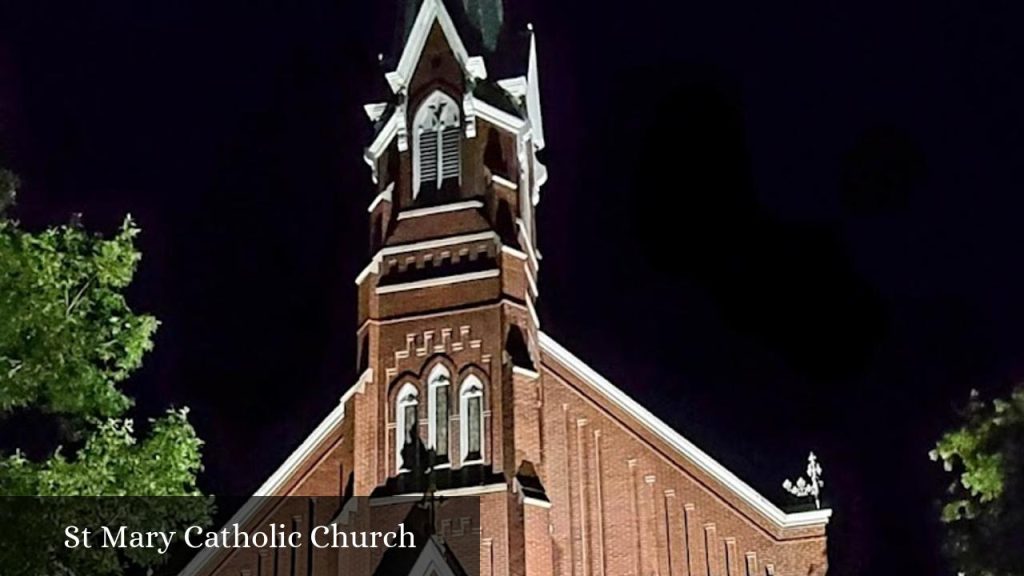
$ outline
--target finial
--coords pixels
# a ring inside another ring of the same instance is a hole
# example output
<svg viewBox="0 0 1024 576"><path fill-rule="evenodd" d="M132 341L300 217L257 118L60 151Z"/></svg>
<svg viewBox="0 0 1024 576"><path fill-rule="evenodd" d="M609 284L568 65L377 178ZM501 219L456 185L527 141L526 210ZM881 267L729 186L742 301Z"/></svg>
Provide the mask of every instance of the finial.
<svg viewBox="0 0 1024 576"><path fill-rule="evenodd" d="M795 496L799 498L813 497L817 509L821 509L820 498L820 490L824 483L822 479L822 468L814 453L810 452L808 458L808 463L806 471L809 481L801 477L794 483L787 479L783 482L783 488Z"/></svg>
<svg viewBox="0 0 1024 576"><path fill-rule="evenodd" d="M533 26L532 21L531 23L527 23L527 29L529 32L533 32Z"/></svg>
<svg viewBox="0 0 1024 576"><path fill-rule="evenodd" d="M384 54L379 52L377 56L378 62L383 62L384 56Z"/></svg>

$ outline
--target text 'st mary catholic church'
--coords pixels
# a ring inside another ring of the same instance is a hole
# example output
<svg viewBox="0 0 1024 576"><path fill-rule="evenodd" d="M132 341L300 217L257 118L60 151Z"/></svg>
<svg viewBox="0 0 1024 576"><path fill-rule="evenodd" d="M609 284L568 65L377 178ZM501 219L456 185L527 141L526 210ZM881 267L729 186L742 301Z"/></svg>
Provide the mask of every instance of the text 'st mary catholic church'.
<svg viewBox="0 0 1024 576"><path fill-rule="evenodd" d="M460 3L425 0L409 7L400 56L385 75L390 92L365 107L376 133L365 154L376 190L368 204L370 260L358 278L358 380L343 396L339 404L257 492L257 496L301 496L308 503L286 514L296 526L357 522L362 509L428 493L438 498L473 495L480 500L476 525L443 521L422 554L435 574L460 574L471 556L472 572L484 575L705 576L824 576L828 509L787 514L641 406L542 331L535 306L540 268L535 217L547 171L537 154L545 147L534 33L508 30L497 41L479 16L501 19L474 4L474 19ZM368 574L410 573L385 566L386 551L228 550L202 551L182 573L200 575L290 576L349 573L338 566L359 566ZM499 57L519 62L521 77L492 78ZM274 512L246 507L232 521L266 523ZM316 503L328 495L342 504L329 509Z"/></svg>

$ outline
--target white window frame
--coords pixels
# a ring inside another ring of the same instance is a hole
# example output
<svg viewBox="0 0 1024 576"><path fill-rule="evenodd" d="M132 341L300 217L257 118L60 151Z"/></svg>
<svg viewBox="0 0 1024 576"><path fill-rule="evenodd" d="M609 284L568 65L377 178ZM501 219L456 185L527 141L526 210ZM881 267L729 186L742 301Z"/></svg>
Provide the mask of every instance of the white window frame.
<svg viewBox="0 0 1024 576"><path fill-rule="evenodd" d="M448 387L448 404L451 405L451 373L444 365L439 363L430 372L428 376L428 438L429 448L436 449L437 441L437 390L442 387ZM442 468L449 467L451 462L451 450L452 444L449 432L446 454L447 462L437 464L435 468ZM449 408L445 425L451 417Z"/></svg>
<svg viewBox="0 0 1024 576"><path fill-rule="evenodd" d="M460 386L459 394L460 402L460 459L461 465L466 465L482 463L485 458L486 435L484 425L485 400L483 383L477 376L470 374L465 378ZM468 409L469 399L480 397L479 433L480 437L480 447L479 458L468 460L469 421Z"/></svg>
<svg viewBox="0 0 1024 576"><path fill-rule="evenodd" d="M402 453L405 446L405 441L406 433L413 424L419 423L405 423L405 409L409 406L416 406L418 411L419 397L419 393L415 385L411 382L407 382L400 388L399 392L396 396L395 409L396 434L395 451L395 456L396 468L400 473L409 471L409 469L403 466Z"/></svg>
<svg viewBox="0 0 1024 576"><path fill-rule="evenodd" d="M440 90L435 90L422 103L414 116L413 145L413 199L417 197L420 191L422 182L421 143L421 135L426 129L436 133L436 161L435 182L436 188L440 189L445 180L456 176L461 184L461 121L460 108L454 99ZM444 144L443 137L446 129L453 129L459 141L456 161L454 169L455 174L445 173L444 168Z"/></svg>

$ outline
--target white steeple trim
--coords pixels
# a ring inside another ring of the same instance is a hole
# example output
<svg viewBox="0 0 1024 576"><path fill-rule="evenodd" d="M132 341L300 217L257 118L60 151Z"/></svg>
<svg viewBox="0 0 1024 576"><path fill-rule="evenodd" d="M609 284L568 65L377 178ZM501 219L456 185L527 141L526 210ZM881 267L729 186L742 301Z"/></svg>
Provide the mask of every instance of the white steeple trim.
<svg viewBox="0 0 1024 576"><path fill-rule="evenodd" d="M518 134L524 133L528 126L528 123L522 119L517 117L474 97L474 106L478 116L495 125L508 131Z"/></svg>
<svg viewBox="0 0 1024 576"><path fill-rule="evenodd" d="M499 80L496 83L509 94L515 98L520 99L525 98L527 91L527 78L523 76L519 76L511 78Z"/></svg>
<svg viewBox="0 0 1024 576"><path fill-rule="evenodd" d="M392 72L387 74L386 78L394 92L398 93L406 87L416 68L434 22L439 23L455 56L466 72L475 78L486 79L486 71L481 58L470 58L451 18L441 0L424 0L412 28L396 69Z"/></svg>
<svg viewBox="0 0 1024 576"><path fill-rule="evenodd" d="M372 213L381 202L385 201L392 202L392 196L395 183L391 181L388 186L377 195L368 207L367 212Z"/></svg>
<svg viewBox="0 0 1024 576"><path fill-rule="evenodd" d="M386 110L388 105L385 101L380 103L372 103L364 105L364 110L371 122L375 122L380 119L380 118Z"/></svg>
<svg viewBox="0 0 1024 576"><path fill-rule="evenodd" d="M829 509L787 514L735 475L591 368L545 333L539 331L539 338L542 351L550 355L590 386L613 403L707 474L719 482L753 508L781 528L794 528L807 526L826 525L832 513Z"/></svg>
<svg viewBox="0 0 1024 576"><path fill-rule="evenodd" d="M532 126L534 144L537 150L543 149L545 144L539 87L539 74L537 58L536 36L532 24L528 26L531 34L527 80L526 104L528 117Z"/></svg>

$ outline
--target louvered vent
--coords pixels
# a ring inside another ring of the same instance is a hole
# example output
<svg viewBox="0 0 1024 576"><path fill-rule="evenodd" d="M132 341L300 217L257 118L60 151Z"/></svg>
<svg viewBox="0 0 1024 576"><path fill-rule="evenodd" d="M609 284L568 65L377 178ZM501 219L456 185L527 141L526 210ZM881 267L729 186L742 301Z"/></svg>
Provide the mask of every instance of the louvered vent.
<svg viewBox="0 0 1024 576"><path fill-rule="evenodd" d="M442 132L441 138L442 142L441 146L442 150L441 167L441 182L450 178L458 178L460 166L460 131L458 126L446 127Z"/></svg>
<svg viewBox="0 0 1024 576"><path fill-rule="evenodd" d="M423 101L415 116L416 137L414 141L414 181L413 196L416 197L421 190L438 190L446 180L459 179L461 162L460 153L461 126L459 107L453 98L440 91L436 91Z"/></svg>

